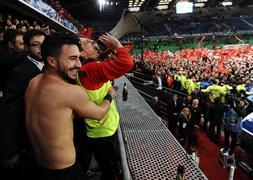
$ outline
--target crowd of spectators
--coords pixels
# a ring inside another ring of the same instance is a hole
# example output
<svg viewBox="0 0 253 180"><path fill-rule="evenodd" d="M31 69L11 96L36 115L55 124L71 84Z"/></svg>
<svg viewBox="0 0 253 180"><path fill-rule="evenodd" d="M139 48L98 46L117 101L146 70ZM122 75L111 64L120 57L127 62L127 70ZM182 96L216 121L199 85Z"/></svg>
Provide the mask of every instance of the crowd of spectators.
<svg viewBox="0 0 253 180"><path fill-rule="evenodd" d="M72 31L77 33L77 27L79 27L81 26L79 22L73 18L71 14L61 5L60 1L56 0L25 0L25 2L29 4L38 10L43 14L58 22L66 27Z"/></svg>
<svg viewBox="0 0 253 180"><path fill-rule="evenodd" d="M21 32L26 32L27 30L34 29L41 30L47 34L49 34L56 31L52 28L47 24L41 24L39 23L35 20L28 21L27 19L23 19L16 17L12 16L14 15L8 14L6 15L0 14L0 41L2 41L4 32L11 29L14 30Z"/></svg>
<svg viewBox="0 0 253 180"><path fill-rule="evenodd" d="M181 81L181 85L180 90L191 94L198 90L203 89L201 82L205 81L214 82L215 80L219 80L219 85L229 85L233 87L244 84L245 88L245 91L250 91L252 86L253 78L253 66L252 59L253 55L252 52L253 46L249 45L244 45L246 46L240 47L236 46L227 48L215 49L200 48L194 49L186 49L175 52L174 54L168 51L158 52L151 52L150 50L146 50L144 54L144 60L141 60L141 54L134 55L135 59L137 62L138 66L141 71L150 75L156 75L158 71L165 82L170 75L175 83L168 86L172 89L174 84L183 77L186 81ZM195 86L190 86L193 82ZM167 86L166 82L163 86ZM190 80L191 82L187 82Z"/></svg>
<svg viewBox="0 0 253 180"><path fill-rule="evenodd" d="M4 87L4 83L7 79L8 75L8 72L19 63L21 63L17 61L20 54L21 56L24 51L24 43L22 38L25 32L26 32L32 29L39 30L43 31L47 35L53 32L55 32L55 29L51 28L48 24L40 24L35 20L29 20L21 18L16 16L16 17L10 14L5 14L7 15L0 14L0 46L1 62L0 60L1 68L1 73L0 94L2 95Z"/></svg>
<svg viewBox="0 0 253 180"><path fill-rule="evenodd" d="M141 54L133 55L137 65L136 70L153 77L155 86L157 90L161 90L161 86L173 89L187 94L186 98L178 98L175 94L166 102L167 106L167 117L163 117L168 121L168 127L182 145L187 144L186 148L191 151L196 151L197 139L197 132L200 126L201 118L201 113L203 118L203 127L210 139L216 143L220 143L223 120L223 115L232 105L236 112L242 111L245 113L238 113L241 119L252 112L253 103L252 99L253 91L253 45L248 45L224 47L224 48L209 49L205 48L187 49L182 50L172 53L168 51L158 52L154 52L146 50L141 60ZM228 153L232 154L235 149L235 143L233 141L231 151ZM228 150L228 143L226 138L226 150ZM160 83L157 79L161 79Z"/></svg>

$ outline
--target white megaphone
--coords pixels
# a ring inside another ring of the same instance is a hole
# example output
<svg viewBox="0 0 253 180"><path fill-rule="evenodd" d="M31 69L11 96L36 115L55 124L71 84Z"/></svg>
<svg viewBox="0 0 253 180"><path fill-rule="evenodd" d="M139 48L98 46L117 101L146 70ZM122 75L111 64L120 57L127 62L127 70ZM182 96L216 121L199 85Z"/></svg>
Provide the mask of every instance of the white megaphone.
<svg viewBox="0 0 253 180"><path fill-rule="evenodd" d="M130 13L129 11L125 10L124 11L122 14L120 19L116 25L109 33L109 34L113 36L117 39L119 39L123 36L130 33L135 32L139 32L141 29L141 27L139 23L140 19L140 17L135 13ZM97 41L97 48L102 52L106 49L105 45L104 45L99 41Z"/></svg>
<svg viewBox="0 0 253 180"><path fill-rule="evenodd" d="M139 32L141 29L141 27L139 23L140 20L138 15L135 13L130 13L130 12L125 10L122 14L120 19L116 26L112 29L109 33L116 38L119 39L123 36L130 33L135 32Z"/></svg>

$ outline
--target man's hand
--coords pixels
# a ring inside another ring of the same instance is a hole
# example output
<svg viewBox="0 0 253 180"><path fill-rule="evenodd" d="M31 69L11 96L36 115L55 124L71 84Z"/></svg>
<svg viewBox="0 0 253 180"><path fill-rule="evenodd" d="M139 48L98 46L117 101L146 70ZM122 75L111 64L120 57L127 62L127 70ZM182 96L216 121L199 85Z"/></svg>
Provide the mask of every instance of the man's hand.
<svg viewBox="0 0 253 180"><path fill-rule="evenodd" d="M11 158L7 160L3 160L0 162L0 166L7 168L12 168L19 163L19 157L20 156L16 155Z"/></svg>
<svg viewBox="0 0 253 180"><path fill-rule="evenodd" d="M110 94L112 97L112 99L115 99L116 93L115 89L112 87L108 90L107 94Z"/></svg>
<svg viewBox="0 0 253 180"><path fill-rule="evenodd" d="M107 33L104 35L100 36L98 40L104 44L107 48L106 51L107 51L111 50L116 49L124 46L118 41L120 40L118 40L114 37Z"/></svg>

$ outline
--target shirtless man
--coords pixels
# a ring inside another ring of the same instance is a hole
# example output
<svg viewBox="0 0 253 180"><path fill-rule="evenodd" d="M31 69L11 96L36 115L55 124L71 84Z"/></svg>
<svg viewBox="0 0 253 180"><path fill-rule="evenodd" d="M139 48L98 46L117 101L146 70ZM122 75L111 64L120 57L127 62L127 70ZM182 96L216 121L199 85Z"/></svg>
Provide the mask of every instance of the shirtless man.
<svg viewBox="0 0 253 180"><path fill-rule="evenodd" d="M46 37L42 45L42 56L45 62L45 66L42 73L31 80L25 94L26 110L26 126L29 138L32 144L38 166L39 179L76 179L74 180L85 179L83 172L80 167L76 162L76 154L73 142L73 120L74 116L85 117L100 120L106 115L110 107L110 103L113 98L115 98L115 92L113 88L109 89L107 94L101 104L97 105L91 102L84 90L80 86L71 84L68 82L76 79L78 71L81 66L79 58L80 54L79 47L80 44L78 39L74 36L66 34L55 34L48 37Z"/></svg>

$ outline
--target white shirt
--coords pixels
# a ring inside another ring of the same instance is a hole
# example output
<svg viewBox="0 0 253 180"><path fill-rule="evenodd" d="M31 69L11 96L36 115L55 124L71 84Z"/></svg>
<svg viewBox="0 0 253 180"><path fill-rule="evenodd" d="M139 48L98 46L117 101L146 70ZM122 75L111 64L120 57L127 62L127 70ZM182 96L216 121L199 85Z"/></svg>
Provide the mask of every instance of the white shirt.
<svg viewBox="0 0 253 180"><path fill-rule="evenodd" d="M44 68L44 63L42 62L40 62L36 60L29 56L26 57L37 66L40 70L41 72L42 70L43 66Z"/></svg>
<svg viewBox="0 0 253 180"><path fill-rule="evenodd" d="M162 89L162 81L160 77L159 76L157 77L158 81L158 85L157 89Z"/></svg>

